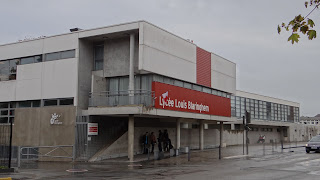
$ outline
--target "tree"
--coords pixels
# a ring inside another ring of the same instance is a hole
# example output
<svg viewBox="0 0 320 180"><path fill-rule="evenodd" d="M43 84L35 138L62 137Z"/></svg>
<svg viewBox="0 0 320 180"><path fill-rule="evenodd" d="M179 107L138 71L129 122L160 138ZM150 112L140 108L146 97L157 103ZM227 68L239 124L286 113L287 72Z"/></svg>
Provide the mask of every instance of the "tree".
<svg viewBox="0 0 320 180"><path fill-rule="evenodd" d="M309 18L307 18L314 10L319 8L320 4L320 0L311 0L305 2L305 8L312 7L312 9L305 17L300 14L294 18L287 24L283 23L280 26L279 24L277 29L279 34L280 34L282 29L285 29L286 31L290 31L292 32L291 36L288 39L289 42L290 40L292 44L297 43L298 43L300 36L300 34L305 35L307 36L309 40L316 38L317 32L316 34L316 30L312 29L315 27L315 24L313 20Z"/></svg>

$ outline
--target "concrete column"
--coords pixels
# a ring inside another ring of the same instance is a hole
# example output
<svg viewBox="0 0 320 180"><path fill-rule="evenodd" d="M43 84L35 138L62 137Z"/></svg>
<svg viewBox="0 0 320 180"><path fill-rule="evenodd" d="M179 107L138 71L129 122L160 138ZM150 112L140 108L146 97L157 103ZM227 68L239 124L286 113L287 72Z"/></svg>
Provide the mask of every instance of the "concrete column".
<svg viewBox="0 0 320 180"><path fill-rule="evenodd" d="M128 158L130 162L133 162L134 158L134 117L133 115L129 115L128 124Z"/></svg>
<svg viewBox="0 0 320 180"><path fill-rule="evenodd" d="M176 149L178 149L179 151L180 147L180 126L181 120L179 117L176 121Z"/></svg>
<svg viewBox="0 0 320 180"><path fill-rule="evenodd" d="M129 88L128 86L129 94L129 102L130 104L134 104L134 48L135 36L132 32L132 34L130 34L130 51L129 68Z"/></svg>
<svg viewBox="0 0 320 180"><path fill-rule="evenodd" d="M222 159L222 153L223 139L223 123L221 120L220 125L220 138L219 153L219 159Z"/></svg>
<svg viewBox="0 0 320 180"><path fill-rule="evenodd" d="M199 149L202 150L204 149L204 124L203 120L200 120L199 123Z"/></svg>

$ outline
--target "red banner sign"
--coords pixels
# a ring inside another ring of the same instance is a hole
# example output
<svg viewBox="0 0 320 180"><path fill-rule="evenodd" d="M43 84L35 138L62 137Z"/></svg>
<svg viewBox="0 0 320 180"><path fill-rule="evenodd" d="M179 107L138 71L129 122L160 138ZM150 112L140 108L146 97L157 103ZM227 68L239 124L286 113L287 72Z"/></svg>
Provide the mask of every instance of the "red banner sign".
<svg viewBox="0 0 320 180"><path fill-rule="evenodd" d="M220 116L231 117L231 103L229 98L222 97L206 93L180 87L162 83L158 82L152 82L152 89L155 93L155 108L160 109L189 112L196 113L214 115Z"/></svg>

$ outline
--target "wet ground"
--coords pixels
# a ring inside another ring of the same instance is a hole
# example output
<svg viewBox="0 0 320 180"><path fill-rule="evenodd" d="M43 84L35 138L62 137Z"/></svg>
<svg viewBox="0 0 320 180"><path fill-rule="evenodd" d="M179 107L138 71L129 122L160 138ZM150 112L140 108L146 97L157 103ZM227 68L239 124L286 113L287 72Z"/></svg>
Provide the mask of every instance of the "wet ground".
<svg viewBox="0 0 320 180"><path fill-rule="evenodd" d="M320 153L314 153L306 154L303 147L280 150L282 149L278 146L265 145L265 149L262 145L253 145L249 147L249 156L243 156L243 151L242 146L233 146L222 149L223 159L218 160L218 149L214 149L202 151L191 151L189 162L187 154L183 154L177 157L166 158L161 160L152 160L146 161L148 156L142 155L136 156L136 162L132 163L128 162L126 158L122 158L112 159L97 163L87 163L83 162L79 163L61 162L44 162L32 163L22 162L22 166L16 173L0 174L0 177L11 177L14 179L185 179L247 179L312 179L320 179ZM290 147L297 146L293 143ZM284 147L290 148L289 144ZM296 144L300 146L305 144Z"/></svg>

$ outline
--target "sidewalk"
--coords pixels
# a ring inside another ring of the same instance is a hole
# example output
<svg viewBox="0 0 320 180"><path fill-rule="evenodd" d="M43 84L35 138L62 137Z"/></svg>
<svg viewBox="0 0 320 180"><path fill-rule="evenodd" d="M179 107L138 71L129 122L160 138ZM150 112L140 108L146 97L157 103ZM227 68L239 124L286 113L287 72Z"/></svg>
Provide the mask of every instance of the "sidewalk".
<svg viewBox="0 0 320 180"><path fill-rule="evenodd" d="M150 159L149 161L147 155L135 155L135 162L129 162L126 157L111 159L98 162L73 162L75 163L67 162L22 162L21 167L17 172L13 173L0 174L0 177L11 177L14 179L80 179L84 177L87 179L108 179L108 177L126 177L131 175L125 173L132 173L134 177L138 173L147 174L151 171L155 171L156 174L159 171L166 171L169 169L180 169L193 167L202 167L209 163L221 166L228 162L235 162L242 158L246 160L255 159L261 159L268 158L277 159L283 153L283 155L288 154L292 151L298 150L303 152L304 148L281 149L281 145L274 146L272 152L272 144L257 144L249 146L249 156L243 156L243 146L229 146L225 148L222 148L222 153L223 159L219 161L219 149L207 149L202 151L198 150L192 150L190 153L190 161L188 161L188 154L182 154L176 157L168 157L169 153L166 153L166 158L159 160L153 160L153 155L150 155ZM297 146L302 146L306 143L298 143ZM290 147L290 144L285 144L284 147ZM78 172L71 172L73 171L80 171Z"/></svg>

